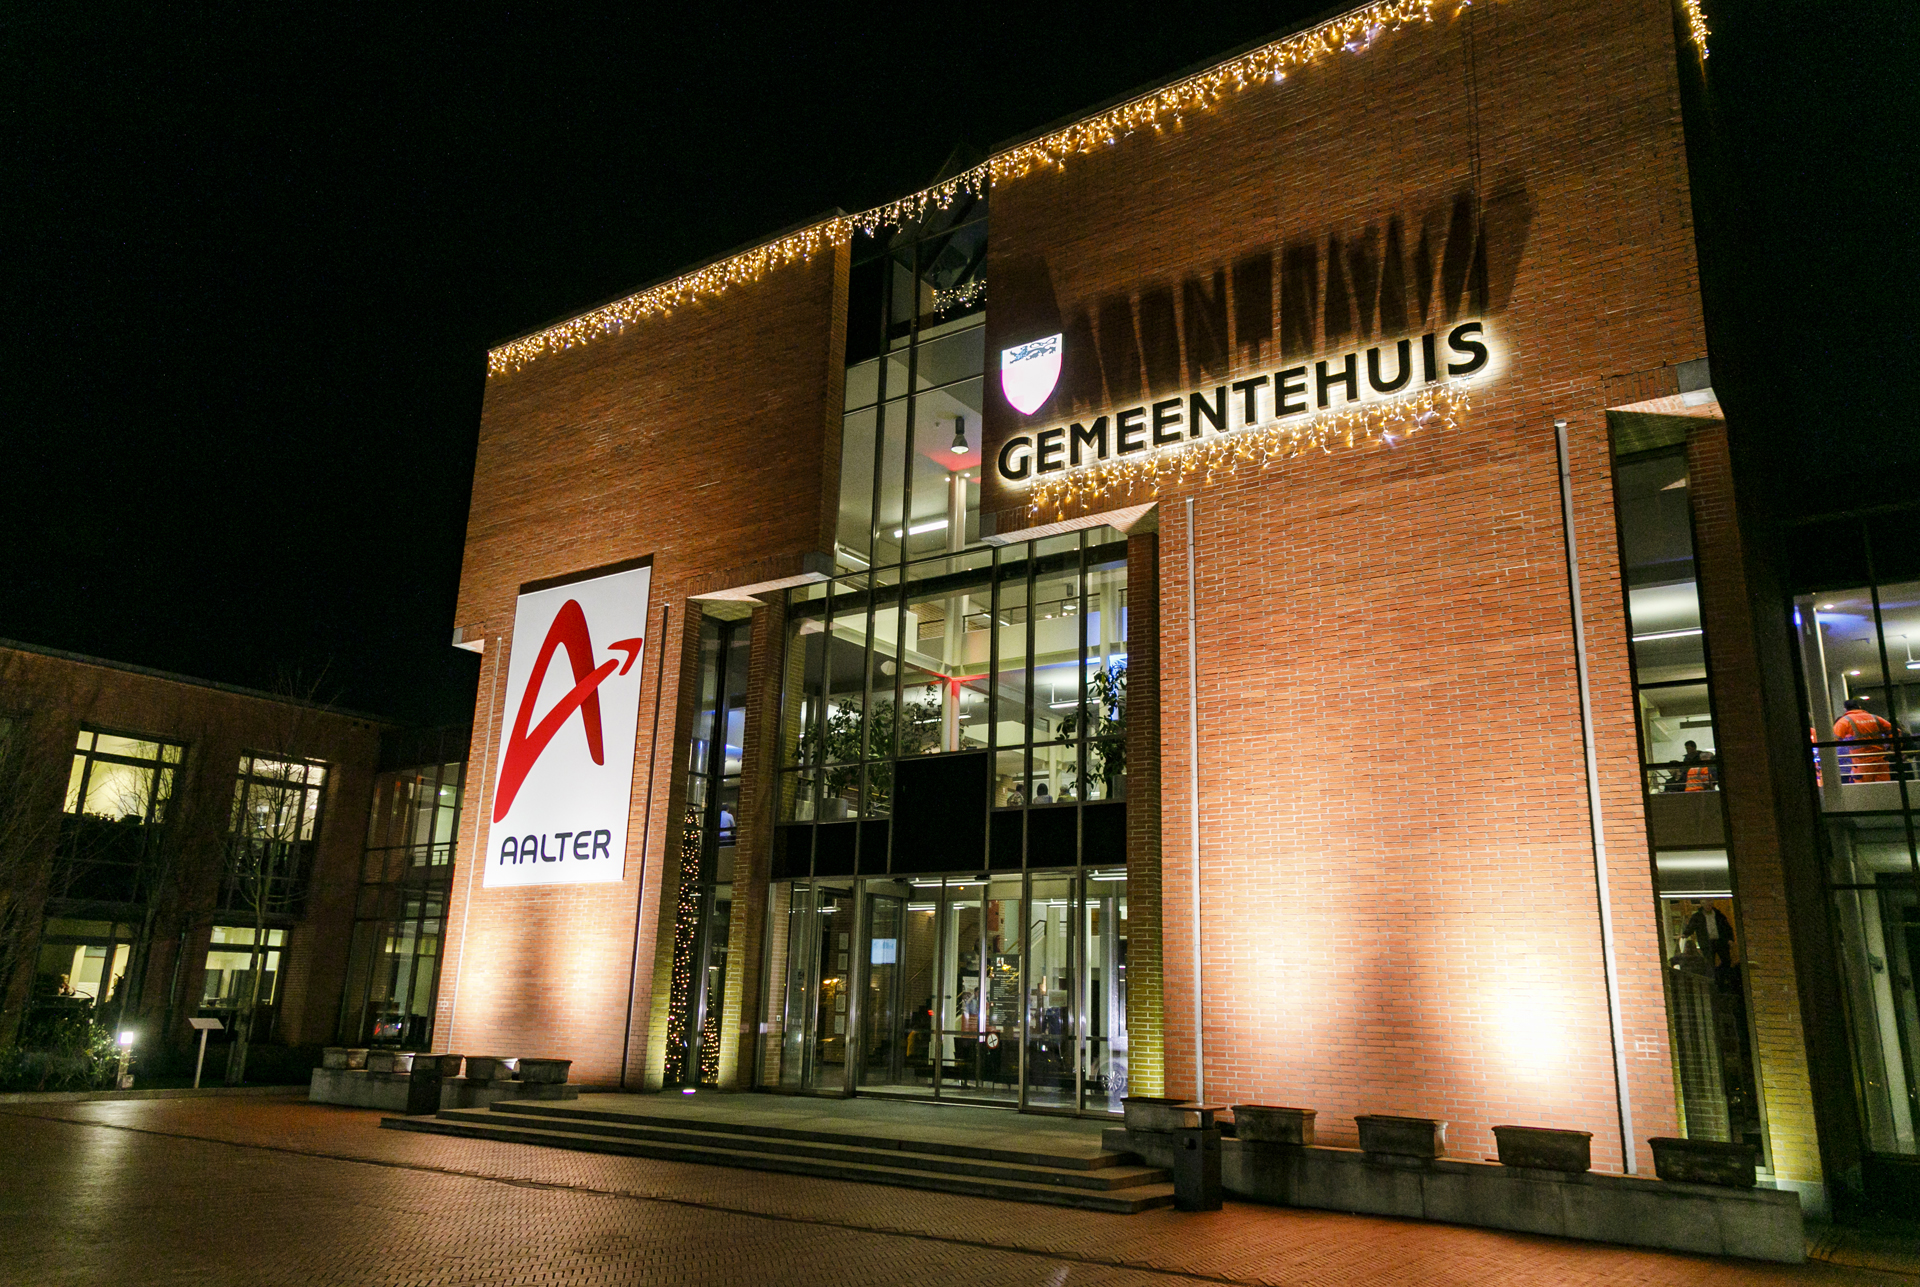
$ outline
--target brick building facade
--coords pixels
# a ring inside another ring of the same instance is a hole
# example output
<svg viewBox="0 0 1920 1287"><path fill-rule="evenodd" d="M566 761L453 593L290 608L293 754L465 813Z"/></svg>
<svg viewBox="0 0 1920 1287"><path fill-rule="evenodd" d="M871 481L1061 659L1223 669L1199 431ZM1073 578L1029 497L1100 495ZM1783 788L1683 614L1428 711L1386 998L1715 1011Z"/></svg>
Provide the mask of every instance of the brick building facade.
<svg viewBox="0 0 1920 1287"><path fill-rule="evenodd" d="M456 637L485 651L466 815L487 818L515 708L507 673L521 595L647 558L652 570L634 762L610 766L633 801L618 881L488 886L500 845L475 824L455 882L435 1048L564 1054L584 1082L907 1094L1096 1113L1137 1092L1316 1107L1323 1141L1349 1142L1358 1112L1445 1118L1453 1152L1489 1155L1500 1122L1590 1130L1597 1168L1650 1172L1649 1136L1746 1138L1772 1178L1815 1199L1861 1146L1816 1092L1802 1020L1830 945L1796 920L1789 891L1812 842L1767 805L1805 785L1770 751L1757 678L1769 624L1748 585L1724 424L1709 383L1680 92L1690 47L1666 2L1531 1L1493 7L1375 6L1025 142L890 209L807 227L494 351L483 416ZM746 649L746 689L714 709L715 647ZM1055 365L1034 402L1010 375L1027 358Z"/></svg>

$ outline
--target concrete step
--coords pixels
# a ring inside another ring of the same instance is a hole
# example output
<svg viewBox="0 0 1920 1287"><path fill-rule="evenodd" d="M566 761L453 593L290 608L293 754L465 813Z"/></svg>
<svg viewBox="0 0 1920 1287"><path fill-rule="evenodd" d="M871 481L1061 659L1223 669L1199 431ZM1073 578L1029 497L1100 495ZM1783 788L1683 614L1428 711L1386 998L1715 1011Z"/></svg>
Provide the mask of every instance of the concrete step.
<svg viewBox="0 0 1920 1287"><path fill-rule="evenodd" d="M569 1122L601 1122L746 1137L910 1152L1061 1169L1095 1170L1139 1164L1141 1160L1134 1154L1108 1148L1072 1154L974 1144L874 1130L841 1129L823 1130L776 1126L770 1124L596 1108L575 1103L549 1103L510 1101L488 1106L493 1113L526 1115Z"/></svg>
<svg viewBox="0 0 1920 1287"><path fill-rule="evenodd" d="M586 1118L576 1115L493 1114L482 1110L440 1110L437 1120L487 1125L509 1124L727 1152L768 1153L882 1167L898 1167L1101 1191L1112 1191L1165 1182L1168 1173L1116 1156L1108 1166L1058 1166L1058 1160L1041 1154L1043 1161L999 1161L939 1153L917 1146L921 1142L883 1139L878 1143L790 1139L732 1131L707 1131L683 1119L666 1126L610 1119L614 1115Z"/></svg>
<svg viewBox="0 0 1920 1287"><path fill-rule="evenodd" d="M840 1157L791 1152L794 1142L763 1137L756 1140L737 1131L687 1132L683 1121L667 1134L696 1136L691 1142L655 1137L644 1130L614 1133L577 1129L585 1122L551 1122L528 1114L449 1110L433 1117L389 1117L380 1123L386 1128L812 1176L1128 1214L1172 1205L1174 1192L1165 1171L1126 1165L1102 1168L995 1165L974 1160L902 1150L865 1150L886 1157L885 1163L868 1160L852 1148ZM1110 1188L1082 1188L1082 1181L1110 1169L1122 1183ZM1010 1173L985 1175L955 1168L981 1166Z"/></svg>

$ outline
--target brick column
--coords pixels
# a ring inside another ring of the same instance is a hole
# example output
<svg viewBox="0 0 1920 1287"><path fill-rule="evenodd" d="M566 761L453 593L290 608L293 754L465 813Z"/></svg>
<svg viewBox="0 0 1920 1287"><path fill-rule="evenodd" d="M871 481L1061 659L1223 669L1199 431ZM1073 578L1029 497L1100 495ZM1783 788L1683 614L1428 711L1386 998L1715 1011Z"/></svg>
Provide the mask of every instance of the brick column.
<svg viewBox="0 0 1920 1287"><path fill-rule="evenodd" d="M1128 875L1128 987L1127 1002L1129 1094L1164 1095L1166 1077L1161 896L1160 705L1158 535L1146 532L1128 538L1127 851Z"/></svg>
<svg viewBox="0 0 1920 1287"><path fill-rule="evenodd" d="M1715 729L1728 829L1728 849L1741 935L1754 1043L1772 1168L1778 1179L1819 1184L1823 1179L1799 996L1786 873L1774 802L1778 790L1767 753L1764 711L1750 696L1762 692L1757 630L1784 626L1754 620L1738 523L1726 424L1705 421L1686 435L1700 601L1716 701Z"/></svg>

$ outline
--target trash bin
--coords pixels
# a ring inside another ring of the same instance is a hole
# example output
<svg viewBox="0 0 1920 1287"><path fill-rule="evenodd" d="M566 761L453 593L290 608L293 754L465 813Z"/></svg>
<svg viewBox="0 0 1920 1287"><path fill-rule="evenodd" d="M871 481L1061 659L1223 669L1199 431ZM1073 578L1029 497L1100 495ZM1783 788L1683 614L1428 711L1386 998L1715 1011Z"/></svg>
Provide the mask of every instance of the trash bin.
<svg viewBox="0 0 1920 1287"><path fill-rule="evenodd" d="M409 1076L406 1116L435 1115L440 1109L443 1083L442 1060L436 1057L421 1056L414 1058Z"/></svg>
<svg viewBox="0 0 1920 1287"><path fill-rule="evenodd" d="M1178 1144L1173 1169L1176 1208L1183 1211L1214 1211L1222 1208L1221 1161L1221 1134L1211 1109L1202 1109L1187 1119L1198 1123L1181 1127L1176 1133Z"/></svg>

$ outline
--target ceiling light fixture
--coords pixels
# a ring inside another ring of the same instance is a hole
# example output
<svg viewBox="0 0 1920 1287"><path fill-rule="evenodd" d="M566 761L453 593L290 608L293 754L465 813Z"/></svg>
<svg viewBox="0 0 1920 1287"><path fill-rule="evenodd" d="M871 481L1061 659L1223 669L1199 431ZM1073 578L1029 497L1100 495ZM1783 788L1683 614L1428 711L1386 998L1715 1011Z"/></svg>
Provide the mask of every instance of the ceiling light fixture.
<svg viewBox="0 0 1920 1287"><path fill-rule="evenodd" d="M1643 642L1669 639L1699 635L1703 633L1700 627L1632 635L1632 642Z"/></svg>
<svg viewBox="0 0 1920 1287"><path fill-rule="evenodd" d="M1906 649L1906 670L1920 670L1920 661L1916 661L1913 656L1910 636L1902 635L1902 639Z"/></svg>
<svg viewBox="0 0 1920 1287"><path fill-rule="evenodd" d="M966 424L964 415L956 415L954 435L950 450L957 455L966 455L970 450L966 436Z"/></svg>

